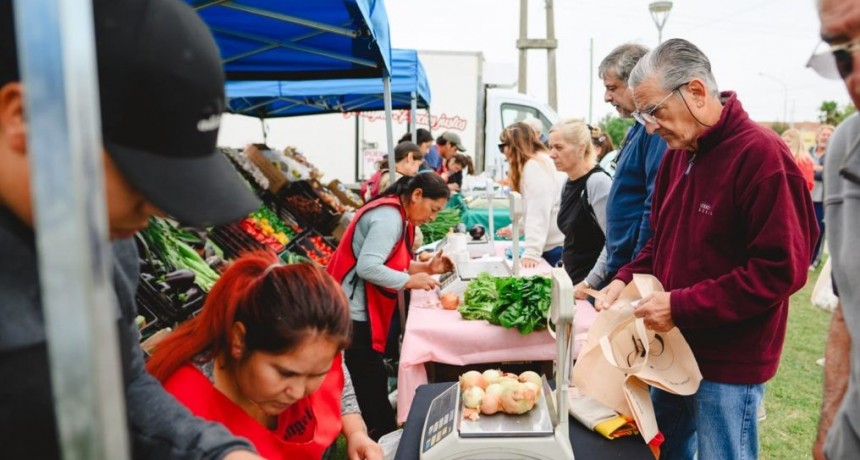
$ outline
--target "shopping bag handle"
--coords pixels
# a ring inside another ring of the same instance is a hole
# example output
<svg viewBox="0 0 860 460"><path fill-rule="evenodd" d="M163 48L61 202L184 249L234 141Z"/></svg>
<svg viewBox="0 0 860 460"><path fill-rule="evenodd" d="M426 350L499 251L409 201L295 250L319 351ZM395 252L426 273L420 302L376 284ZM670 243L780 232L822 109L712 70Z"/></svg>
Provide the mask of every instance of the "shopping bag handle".
<svg viewBox="0 0 860 460"><path fill-rule="evenodd" d="M605 358L612 366L628 373L636 372L646 364L648 354L650 351L650 345L643 317L633 319L636 332L644 351L645 357L640 363L634 366L624 365L618 363L612 351L612 345L608 337L628 324L626 322L620 325L609 334L602 336L599 340L599 344Z"/></svg>

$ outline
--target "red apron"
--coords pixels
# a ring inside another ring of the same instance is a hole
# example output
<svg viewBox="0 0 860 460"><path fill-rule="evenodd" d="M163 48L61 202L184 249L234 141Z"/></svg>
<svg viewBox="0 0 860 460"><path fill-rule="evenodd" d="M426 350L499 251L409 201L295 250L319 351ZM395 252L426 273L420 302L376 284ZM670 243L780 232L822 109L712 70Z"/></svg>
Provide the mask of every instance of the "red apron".
<svg viewBox="0 0 860 460"><path fill-rule="evenodd" d="M342 366L342 353L338 353L333 361L331 370L325 378L322 385L313 393L296 402L279 415L276 428L272 431L253 418L216 388L202 372L190 364L183 366L170 376L164 384L165 389L196 415L207 420L222 423L232 434L249 439L260 455L270 460L289 459L319 460L325 451L336 439L342 428L341 403L344 381Z"/></svg>
<svg viewBox="0 0 860 460"><path fill-rule="evenodd" d="M400 211L403 222L402 238L392 250L384 265L393 270L400 272L407 271L413 257L412 248L412 243L414 239L414 227L406 218L405 212L398 196L387 196L370 202L358 210L350 223L330 261L325 270L337 281L342 283L347 274L356 266L357 259L352 249L352 243L356 225L365 212L380 206L394 206ZM397 306L397 290L383 287L361 280L365 285L366 308L370 325L373 349L381 353L385 352L388 333L393 316ZM355 276L355 282L359 282L356 274Z"/></svg>

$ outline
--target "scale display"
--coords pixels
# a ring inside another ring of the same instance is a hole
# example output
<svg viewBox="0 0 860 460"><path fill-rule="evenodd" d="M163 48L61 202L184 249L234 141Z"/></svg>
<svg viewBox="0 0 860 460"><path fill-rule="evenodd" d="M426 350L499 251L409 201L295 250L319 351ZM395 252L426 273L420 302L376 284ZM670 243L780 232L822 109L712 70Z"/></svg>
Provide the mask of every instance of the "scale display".
<svg viewBox="0 0 860 460"><path fill-rule="evenodd" d="M458 399L459 394L458 389L458 384L454 384L432 401L425 421L424 430L422 434L422 453L425 453L446 437L454 433L457 416Z"/></svg>

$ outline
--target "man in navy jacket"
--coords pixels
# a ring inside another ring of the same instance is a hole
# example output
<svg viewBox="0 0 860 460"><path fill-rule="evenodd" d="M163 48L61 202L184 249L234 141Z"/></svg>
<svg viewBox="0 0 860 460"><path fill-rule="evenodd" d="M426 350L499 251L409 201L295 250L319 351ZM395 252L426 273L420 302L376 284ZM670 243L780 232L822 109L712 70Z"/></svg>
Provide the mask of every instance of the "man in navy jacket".
<svg viewBox="0 0 860 460"><path fill-rule="evenodd" d="M616 158L616 170L606 206L607 220L606 238L608 281L624 265L632 260L639 252L652 233L650 226L651 196L656 173L667 146L665 141L656 134L649 134L643 125L634 124L628 132ZM649 49L637 44L623 44L614 49L600 64L598 71L606 89L604 100L614 106L622 118L630 118L634 108L632 94L627 83L630 73L640 58L646 54ZM582 287L590 288L587 284Z"/></svg>

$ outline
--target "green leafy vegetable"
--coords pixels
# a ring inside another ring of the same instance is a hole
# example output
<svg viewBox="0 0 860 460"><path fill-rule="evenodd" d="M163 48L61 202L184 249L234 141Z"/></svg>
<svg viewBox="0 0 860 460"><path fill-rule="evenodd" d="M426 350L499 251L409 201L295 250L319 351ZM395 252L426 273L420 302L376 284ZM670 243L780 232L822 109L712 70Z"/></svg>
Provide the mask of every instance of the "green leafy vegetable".
<svg viewBox="0 0 860 460"><path fill-rule="evenodd" d="M463 319L485 319L494 324L509 328L517 328L523 335L544 327L551 302L551 279L542 276L494 278L483 272L478 278L470 282L464 296L464 304L459 309Z"/></svg>
<svg viewBox="0 0 860 460"><path fill-rule="evenodd" d="M421 232L423 233L425 243L435 242L444 238L450 229L460 223L460 214L458 210L453 208L447 208L440 211L435 220L420 226Z"/></svg>

